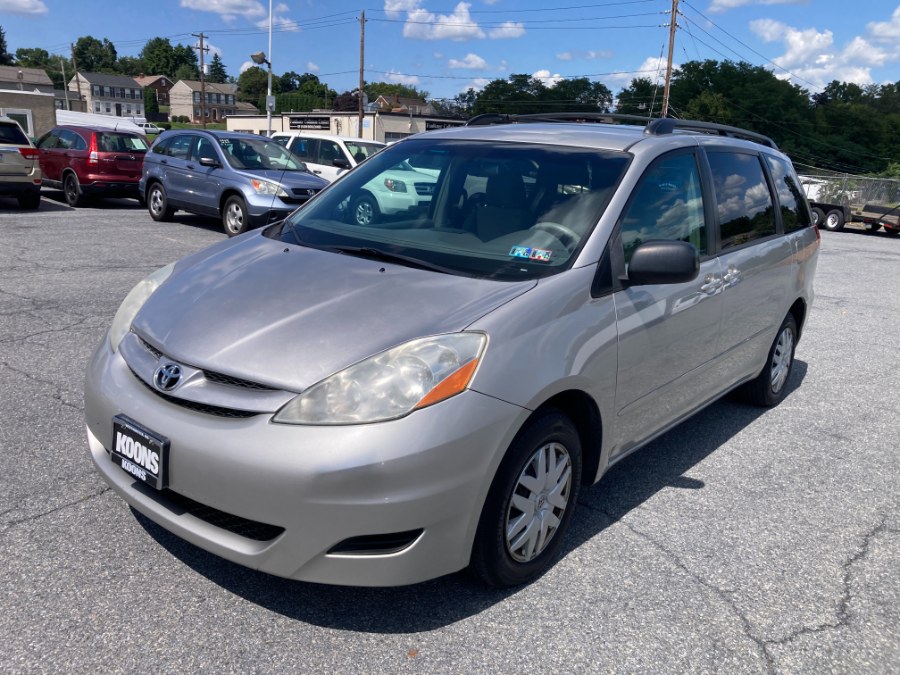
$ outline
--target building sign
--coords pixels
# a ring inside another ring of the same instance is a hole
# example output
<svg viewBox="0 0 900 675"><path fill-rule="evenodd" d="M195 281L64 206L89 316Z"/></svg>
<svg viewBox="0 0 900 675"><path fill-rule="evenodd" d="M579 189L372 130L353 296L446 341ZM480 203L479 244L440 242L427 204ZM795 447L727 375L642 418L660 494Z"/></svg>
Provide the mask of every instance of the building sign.
<svg viewBox="0 0 900 675"><path fill-rule="evenodd" d="M289 129L295 129L328 131L330 131L330 117L326 116L316 117L289 117Z"/></svg>
<svg viewBox="0 0 900 675"><path fill-rule="evenodd" d="M443 121L425 120L425 130L428 131L453 127L462 125L464 123L461 121Z"/></svg>

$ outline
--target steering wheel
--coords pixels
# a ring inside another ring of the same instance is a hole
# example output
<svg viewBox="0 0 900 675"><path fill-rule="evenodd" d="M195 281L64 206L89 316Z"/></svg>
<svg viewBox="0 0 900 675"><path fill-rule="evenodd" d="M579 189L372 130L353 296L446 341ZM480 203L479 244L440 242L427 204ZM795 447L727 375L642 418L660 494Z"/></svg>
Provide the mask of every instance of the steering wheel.
<svg viewBox="0 0 900 675"><path fill-rule="evenodd" d="M531 229L547 232L555 237L565 246L570 249L576 246L580 238L578 234L567 226L551 221L543 221L535 224Z"/></svg>

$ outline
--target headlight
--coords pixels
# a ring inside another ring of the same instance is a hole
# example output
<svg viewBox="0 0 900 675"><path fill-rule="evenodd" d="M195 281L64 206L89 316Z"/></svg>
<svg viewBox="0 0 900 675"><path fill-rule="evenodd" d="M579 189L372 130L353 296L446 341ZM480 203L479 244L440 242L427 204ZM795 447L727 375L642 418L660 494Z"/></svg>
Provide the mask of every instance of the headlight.
<svg viewBox="0 0 900 675"><path fill-rule="evenodd" d="M287 197L288 195L286 191L277 184L267 181L255 179L251 179L251 185L257 193L265 195L274 195L280 197Z"/></svg>
<svg viewBox="0 0 900 675"><path fill-rule="evenodd" d="M175 264L174 262L156 271L137 284L129 293L120 306L112 322L108 335L111 349L115 352L125 335L129 332L132 321L145 302L155 291L171 274Z"/></svg>
<svg viewBox="0 0 900 675"><path fill-rule="evenodd" d="M416 339L367 359L321 381L290 401L274 416L273 421L279 423L313 425L339 425L367 423L395 419L458 394L466 389L481 359L487 339L482 333L456 333Z"/></svg>
<svg viewBox="0 0 900 675"><path fill-rule="evenodd" d="M386 188L392 192L400 192L404 193L408 191L407 190L405 182L400 180L387 178L383 181Z"/></svg>

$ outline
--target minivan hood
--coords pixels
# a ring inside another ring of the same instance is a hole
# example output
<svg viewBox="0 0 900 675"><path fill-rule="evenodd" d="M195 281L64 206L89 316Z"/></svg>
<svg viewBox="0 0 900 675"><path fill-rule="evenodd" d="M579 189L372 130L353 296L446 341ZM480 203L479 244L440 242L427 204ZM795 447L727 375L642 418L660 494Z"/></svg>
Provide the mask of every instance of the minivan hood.
<svg viewBox="0 0 900 675"><path fill-rule="evenodd" d="M174 274L149 298L132 323L132 329L171 358L185 364L292 391L301 391L327 376L372 355L418 337L462 330L480 317L534 287L535 281L503 282L460 277L282 243L255 232L224 247L216 246L177 265Z"/></svg>

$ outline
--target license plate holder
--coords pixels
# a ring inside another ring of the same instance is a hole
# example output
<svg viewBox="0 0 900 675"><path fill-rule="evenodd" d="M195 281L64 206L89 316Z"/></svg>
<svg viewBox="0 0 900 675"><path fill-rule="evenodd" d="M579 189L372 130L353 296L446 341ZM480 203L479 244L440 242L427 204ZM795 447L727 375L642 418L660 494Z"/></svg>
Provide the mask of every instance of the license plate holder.
<svg viewBox="0 0 900 675"><path fill-rule="evenodd" d="M160 491L168 485L168 460L170 443L169 439L145 428L125 415L115 415L113 419L113 436L110 455L113 462L134 478L143 482Z"/></svg>

